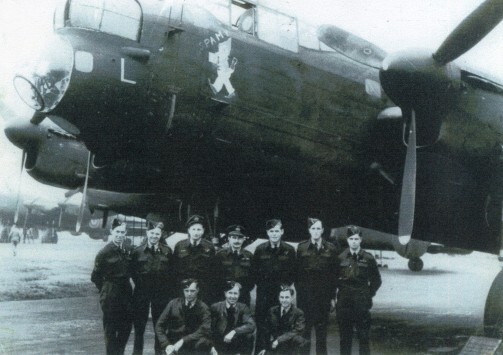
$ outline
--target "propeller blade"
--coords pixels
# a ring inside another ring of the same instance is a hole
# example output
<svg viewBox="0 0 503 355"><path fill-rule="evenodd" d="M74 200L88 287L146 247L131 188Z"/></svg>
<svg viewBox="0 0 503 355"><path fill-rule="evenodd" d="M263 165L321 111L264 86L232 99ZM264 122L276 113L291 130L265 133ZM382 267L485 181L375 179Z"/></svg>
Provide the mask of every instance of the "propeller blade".
<svg viewBox="0 0 503 355"><path fill-rule="evenodd" d="M103 229L106 228L109 214L109 210L107 209L106 208L103 212L102 227Z"/></svg>
<svg viewBox="0 0 503 355"><path fill-rule="evenodd" d="M33 209L29 208L25 216L23 227L23 236L27 235L26 234L27 226L29 218L32 212L32 210Z"/></svg>
<svg viewBox="0 0 503 355"><path fill-rule="evenodd" d="M411 115L408 142L404 170L401 195L399 215L399 222L398 231L399 241L402 245L406 245L410 241L413 228L415 204L416 176L416 132L415 111L411 109Z"/></svg>
<svg viewBox="0 0 503 355"><path fill-rule="evenodd" d="M472 48L483 38L496 27L503 18L503 0L487 0L477 8L456 27L433 55L433 57L439 64L444 65L454 60Z"/></svg>
<svg viewBox="0 0 503 355"><path fill-rule="evenodd" d="M35 125L37 125L39 124L45 119L46 115L45 113L40 112L36 111L38 112L35 112L30 120L31 123Z"/></svg>
<svg viewBox="0 0 503 355"><path fill-rule="evenodd" d="M87 191L89 176L91 160L91 151L90 153L89 151L88 156L84 186L82 194L82 198L76 225L76 233L80 233L83 218L86 205L87 195Z"/></svg>
<svg viewBox="0 0 503 355"><path fill-rule="evenodd" d="M61 230L62 218L63 217L64 209L61 205L60 207L60 211L58 221L58 230L62 231Z"/></svg>
<svg viewBox="0 0 503 355"><path fill-rule="evenodd" d="M219 200L217 199L214 209L213 213L214 221L215 237L218 232L217 229L217 224L219 216Z"/></svg>
<svg viewBox="0 0 503 355"><path fill-rule="evenodd" d="M24 170L25 163L27 154L23 149L22 157L20 173L18 181L17 197L16 208L14 219L14 224L17 224L19 217L19 215L21 204L20 200L21 182Z"/></svg>

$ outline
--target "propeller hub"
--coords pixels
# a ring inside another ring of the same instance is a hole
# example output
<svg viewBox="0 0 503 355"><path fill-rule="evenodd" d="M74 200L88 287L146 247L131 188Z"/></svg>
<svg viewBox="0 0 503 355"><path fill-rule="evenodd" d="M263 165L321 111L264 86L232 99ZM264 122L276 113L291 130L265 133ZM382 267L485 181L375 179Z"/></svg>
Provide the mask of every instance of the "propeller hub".
<svg viewBox="0 0 503 355"><path fill-rule="evenodd" d="M380 78L381 84L386 93L398 106L419 109L434 106L438 107L440 103L444 104L453 85L453 79L459 76L459 71L454 65L443 66L438 64L432 57L431 52L425 51L409 51L405 52L400 52L387 56L383 62L380 72Z"/></svg>
<svg viewBox="0 0 503 355"><path fill-rule="evenodd" d="M44 131L40 127L24 121L13 121L8 123L4 130L5 133L10 142L17 146L19 148L26 150L30 148L38 145L42 140L45 135Z"/></svg>

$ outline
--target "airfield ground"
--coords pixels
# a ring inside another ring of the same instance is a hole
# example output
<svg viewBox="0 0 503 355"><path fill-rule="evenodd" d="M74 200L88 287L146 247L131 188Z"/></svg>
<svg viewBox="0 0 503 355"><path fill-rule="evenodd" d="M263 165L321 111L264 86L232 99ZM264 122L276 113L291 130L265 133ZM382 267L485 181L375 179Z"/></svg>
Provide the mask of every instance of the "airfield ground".
<svg viewBox="0 0 503 355"><path fill-rule="evenodd" d="M58 244L20 244L14 258L11 244L0 244L0 354L104 354L101 315L97 292L90 282L90 274L97 251L105 244L101 241L92 240L84 236L78 237L60 232ZM407 262L392 252L383 252L382 262L389 266L381 269L383 285L374 299L372 334L371 332L373 354L457 354L471 335L482 335L483 310L486 296L492 281L501 267L495 256L476 252L464 256L424 255L425 269L418 274L407 270ZM332 315L328 342L332 354L338 353L338 331L334 315ZM146 334L145 354L153 353L153 328L148 324ZM125 353L132 353L133 336L131 336Z"/></svg>

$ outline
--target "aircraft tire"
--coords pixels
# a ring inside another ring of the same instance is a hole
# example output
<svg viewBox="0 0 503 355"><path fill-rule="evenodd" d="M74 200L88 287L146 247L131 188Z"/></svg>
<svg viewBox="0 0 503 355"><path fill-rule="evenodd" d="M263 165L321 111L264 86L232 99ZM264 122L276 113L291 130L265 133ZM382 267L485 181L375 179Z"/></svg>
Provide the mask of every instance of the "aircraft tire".
<svg viewBox="0 0 503 355"><path fill-rule="evenodd" d="M410 258L408 262L408 267L411 271L416 272L418 272L422 270L424 266L424 263L421 258Z"/></svg>
<svg viewBox="0 0 503 355"><path fill-rule="evenodd" d="M484 313L484 332L487 337L502 339L503 335L503 270L498 273L498 274L494 280L489 291L486 301Z"/></svg>

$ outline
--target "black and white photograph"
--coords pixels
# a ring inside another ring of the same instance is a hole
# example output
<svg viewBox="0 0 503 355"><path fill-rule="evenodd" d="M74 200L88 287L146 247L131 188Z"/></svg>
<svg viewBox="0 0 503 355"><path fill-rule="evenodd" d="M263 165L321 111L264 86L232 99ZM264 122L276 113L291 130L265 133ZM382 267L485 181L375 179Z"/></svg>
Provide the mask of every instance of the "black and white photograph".
<svg viewBox="0 0 503 355"><path fill-rule="evenodd" d="M503 0L311 0L0 0L0 313L0 355L34 354L179 355L368 355L503 354Z"/></svg>

